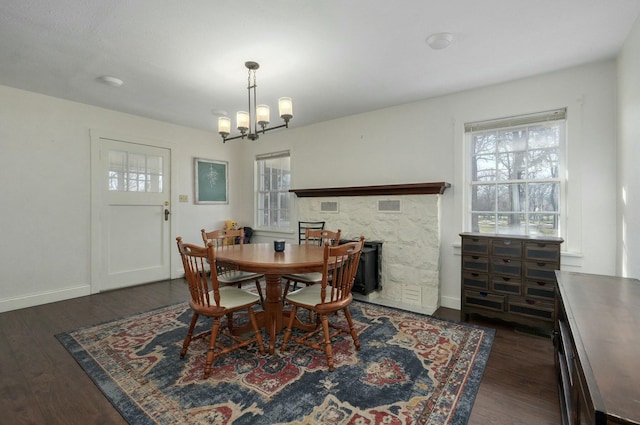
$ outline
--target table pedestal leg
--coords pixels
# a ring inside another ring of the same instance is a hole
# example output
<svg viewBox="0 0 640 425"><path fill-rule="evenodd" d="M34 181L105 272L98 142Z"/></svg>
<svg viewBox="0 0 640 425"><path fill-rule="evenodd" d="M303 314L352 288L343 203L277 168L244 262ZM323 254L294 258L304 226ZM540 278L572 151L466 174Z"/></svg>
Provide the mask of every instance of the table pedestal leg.
<svg viewBox="0 0 640 425"><path fill-rule="evenodd" d="M283 318L283 309L282 298L281 275L266 275L266 295L263 307L264 308L265 316L264 324L266 329L269 333L269 353L273 355L275 348L275 341L277 333L284 327Z"/></svg>

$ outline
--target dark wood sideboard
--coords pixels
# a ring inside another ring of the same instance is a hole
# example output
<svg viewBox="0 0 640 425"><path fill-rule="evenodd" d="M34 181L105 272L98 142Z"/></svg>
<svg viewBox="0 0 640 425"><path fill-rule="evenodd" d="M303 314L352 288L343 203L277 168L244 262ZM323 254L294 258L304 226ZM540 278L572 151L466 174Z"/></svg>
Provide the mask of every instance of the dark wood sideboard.
<svg viewBox="0 0 640 425"><path fill-rule="evenodd" d="M640 280L634 279L561 271L557 271L557 320L554 333L555 361L559 385L559 395L564 425L585 424L601 425L608 424L640 424Z"/></svg>
<svg viewBox="0 0 640 425"><path fill-rule="evenodd" d="M560 246L564 239L556 237L535 237L499 234L473 233L460 233L462 239L461 282L462 318L467 321L470 314L476 314L491 318L495 318L546 331L550 335L554 327L555 317L555 289L556 285L555 270L560 269Z"/></svg>

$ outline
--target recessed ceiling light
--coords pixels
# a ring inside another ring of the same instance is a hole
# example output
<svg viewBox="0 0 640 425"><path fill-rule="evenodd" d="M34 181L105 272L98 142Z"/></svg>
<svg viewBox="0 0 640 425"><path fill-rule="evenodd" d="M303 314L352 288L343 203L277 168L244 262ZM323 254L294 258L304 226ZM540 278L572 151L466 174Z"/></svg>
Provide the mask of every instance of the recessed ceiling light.
<svg viewBox="0 0 640 425"><path fill-rule="evenodd" d="M454 38L452 33L445 32L440 33L435 33L429 36L426 40L427 44L433 49L438 50L446 48L452 43Z"/></svg>
<svg viewBox="0 0 640 425"><path fill-rule="evenodd" d="M103 75L99 77L98 76L97 80L102 83L106 84L113 87L118 87L122 85L124 81L120 79L115 77L106 75Z"/></svg>

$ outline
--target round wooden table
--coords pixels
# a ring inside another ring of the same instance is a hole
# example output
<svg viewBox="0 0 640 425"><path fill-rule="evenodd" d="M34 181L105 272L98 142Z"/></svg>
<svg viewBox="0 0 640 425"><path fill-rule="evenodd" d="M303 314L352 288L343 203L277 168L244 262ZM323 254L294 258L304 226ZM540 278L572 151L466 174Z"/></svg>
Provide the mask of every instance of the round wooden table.
<svg viewBox="0 0 640 425"><path fill-rule="evenodd" d="M324 247L312 245L304 245L286 244L284 252L275 252L273 243L258 243L256 244L233 245L218 247L215 252L217 264L236 266L239 270L264 274L266 282L266 295L263 306L264 314L258 314L258 319L262 326L268 330L270 338L269 345L269 352L273 354L275 347L275 335L285 326L283 306L281 278L284 274L316 272L322 272Z"/></svg>

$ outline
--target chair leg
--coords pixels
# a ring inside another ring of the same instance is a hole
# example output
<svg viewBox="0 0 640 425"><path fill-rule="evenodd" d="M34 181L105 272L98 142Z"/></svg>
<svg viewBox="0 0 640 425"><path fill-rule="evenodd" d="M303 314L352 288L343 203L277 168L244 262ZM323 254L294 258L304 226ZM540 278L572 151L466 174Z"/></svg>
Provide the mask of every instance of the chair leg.
<svg viewBox="0 0 640 425"><path fill-rule="evenodd" d="M249 318L255 334L258 345L259 350L261 354L265 354L264 345L260 329L259 329L255 315L252 307L249 307L248 312L249 310Z"/></svg>
<svg viewBox="0 0 640 425"><path fill-rule="evenodd" d="M328 364L329 371L334 371L334 363L332 353L332 347L330 339L330 334L329 329L328 318L326 314L321 314L321 320L323 329L324 339L324 346Z"/></svg>
<svg viewBox="0 0 640 425"><path fill-rule="evenodd" d="M233 321L233 313L229 313L226 315L227 319L227 327L230 333L233 334L233 328L234 330Z"/></svg>
<svg viewBox="0 0 640 425"><path fill-rule="evenodd" d="M199 314L194 312L192 316L191 322L186 336L183 343L183 346L180 353L180 356L181 360L185 356L191 341L193 335L193 331L197 322L199 315Z"/></svg>
<svg viewBox="0 0 640 425"><path fill-rule="evenodd" d="M287 279L287 281L286 281L283 293L282 300L283 306L286 302L286 297L289 291L290 285L291 280Z"/></svg>
<svg viewBox="0 0 640 425"><path fill-rule="evenodd" d="M264 299L262 290L261 286L260 281L259 279L256 279L256 287L260 300L261 305L264 305Z"/></svg>
<svg viewBox="0 0 640 425"><path fill-rule="evenodd" d="M219 332L220 324L220 318L216 317L213 321L212 330L210 340L210 346L207 355L204 373L204 379L208 378L211 373L212 368L212 364L215 358L215 349L217 337Z"/></svg>
<svg viewBox="0 0 640 425"><path fill-rule="evenodd" d="M360 349L360 343L354 325L352 318L350 314L350 310L346 306L343 310L345 316L347 320L352 338L354 342L354 345L357 351L361 350Z"/></svg>
<svg viewBox="0 0 640 425"><path fill-rule="evenodd" d="M289 320L285 334L283 338L283 342L281 346L281 351L286 351L288 342L291 336L293 324L297 313L297 306L293 305L292 309L290 313Z"/></svg>

